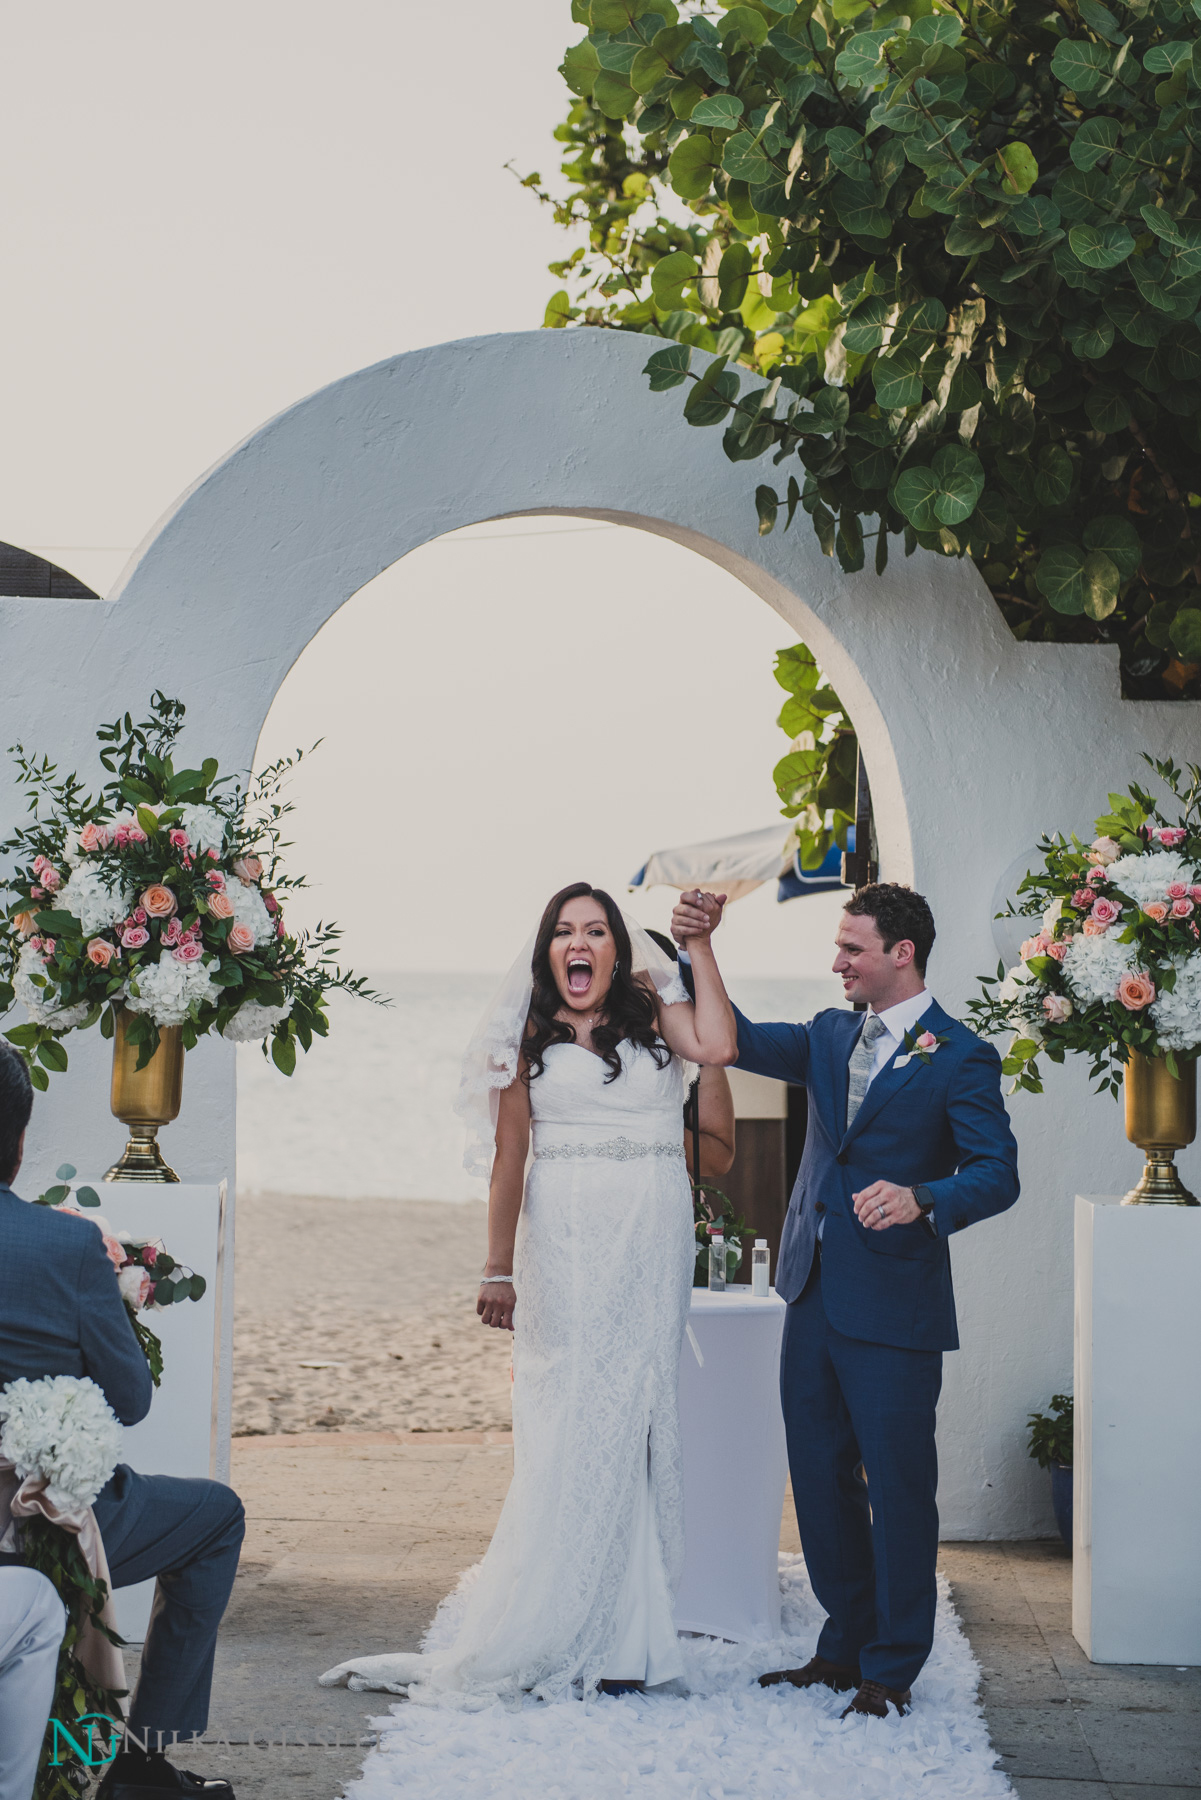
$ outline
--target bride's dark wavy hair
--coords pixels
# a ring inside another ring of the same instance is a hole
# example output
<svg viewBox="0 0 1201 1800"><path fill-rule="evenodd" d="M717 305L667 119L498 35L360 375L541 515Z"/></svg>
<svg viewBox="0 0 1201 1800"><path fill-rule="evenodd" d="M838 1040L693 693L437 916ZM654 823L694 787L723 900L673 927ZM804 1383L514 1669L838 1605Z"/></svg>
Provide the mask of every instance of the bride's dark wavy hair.
<svg viewBox="0 0 1201 1800"><path fill-rule="evenodd" d="M576 898L593 898L602 906L616 946L617 958L601 1021L593 1028L592 1039L609 1071L606 1085L622 1073L618 1047L626 1038L650 1051L660 1069L670 1060L670 1052L656 1031L656 1011L652 994L632 977L632 946L621 911L609 894L582 881L563 888L550 899L541 918L532 958L533 988L524 1043L527 1083L544 1071L544 1053L552 1044L576 1042L574 1026L554 1016L564 1004L550 965L550 947L563 905Z"/></svg>

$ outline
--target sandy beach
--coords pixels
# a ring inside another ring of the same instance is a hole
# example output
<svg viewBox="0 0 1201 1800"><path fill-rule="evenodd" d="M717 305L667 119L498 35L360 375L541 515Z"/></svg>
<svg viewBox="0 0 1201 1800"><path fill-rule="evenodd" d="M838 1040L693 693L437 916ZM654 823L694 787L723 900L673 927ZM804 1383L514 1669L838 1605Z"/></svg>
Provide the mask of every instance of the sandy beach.
<svg viewBox="0 0 1201 1800"><path fill-rule="evenodd" d="M510 1336L481 1326L474 1308L486 1250L486 1206L480 1202L448 1203L407 1200L344 1200L285 1195L249 1195L238 1201L235 1333L234 1435L244 1437L327 1430L420 1432L510 1429Z"/></svg>

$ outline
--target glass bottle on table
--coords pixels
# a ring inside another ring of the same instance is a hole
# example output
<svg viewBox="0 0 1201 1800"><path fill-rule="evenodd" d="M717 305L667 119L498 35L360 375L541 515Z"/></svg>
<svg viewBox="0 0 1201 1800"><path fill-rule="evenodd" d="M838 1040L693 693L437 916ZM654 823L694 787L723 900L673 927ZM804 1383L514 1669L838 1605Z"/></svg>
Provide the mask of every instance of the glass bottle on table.
<svg viewBox="0 0 1201 1800"><path fill-rule="evenodd" d="M723 1227L711 1225L708 1229L709 1241L709 1264L708 1287L710 1292L721 1293L726 1292L726 1249Z"/></svg>
<svg viewBox="0 0 1201 1800"><path fill-rule="evenodd" d="M752 1296L758 1298L768 1298L770 1289L769 1274L769 1248L766 1240L759 1238L754 1243L751 1261L752 1283Z"/></svg>

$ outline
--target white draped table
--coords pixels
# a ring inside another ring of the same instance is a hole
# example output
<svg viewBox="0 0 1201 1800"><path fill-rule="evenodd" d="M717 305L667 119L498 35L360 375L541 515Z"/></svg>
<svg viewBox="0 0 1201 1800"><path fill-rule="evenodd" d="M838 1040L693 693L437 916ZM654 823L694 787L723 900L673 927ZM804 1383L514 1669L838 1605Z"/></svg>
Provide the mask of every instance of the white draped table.
<svg viewBox="0 0 1201 1800"><path fill-rule="evenodd" d="M787 1466L784 1430L779 1395L779 1355L786 1304L773 1293L755 1300L745 1285L715 1295L704 1289L693 1290L689 1335L682 1351L679 1396L683 1446L686 1546L685 1566L675 1611L677 1629L742 1642L777 1637L781 1626L777 1562Z"/></svg>

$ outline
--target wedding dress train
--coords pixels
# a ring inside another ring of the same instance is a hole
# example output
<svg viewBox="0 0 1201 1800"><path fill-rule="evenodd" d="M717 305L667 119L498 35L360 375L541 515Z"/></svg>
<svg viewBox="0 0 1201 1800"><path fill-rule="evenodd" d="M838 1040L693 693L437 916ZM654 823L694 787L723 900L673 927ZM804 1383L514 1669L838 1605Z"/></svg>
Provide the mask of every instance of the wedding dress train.
<svg viewBox="0 0 1201 1800"><path fill-rule="evenodd" d="M683 1507L677 1395L680 1350L687 1320L694 1255L691 1198L682 1145L683 1070L675 1057L661 1070L650 1052L627 1041L620 1048L622 1072L613 1082L602 1059L574 1043L548 1047L543 1074L530 1083L534 1154L517 1231L513 1405L514 1476L494 1537L467 1591L463 1619L453 1644L428 1654L363 1657L327 1672L321 1683L405 1691L417 1702L472 1706L529 1692L548 1699L588 1690L603 1678L664 1683L683 1674L671 1609L683 1561Z"/></svg>

